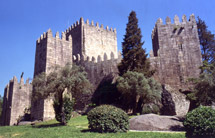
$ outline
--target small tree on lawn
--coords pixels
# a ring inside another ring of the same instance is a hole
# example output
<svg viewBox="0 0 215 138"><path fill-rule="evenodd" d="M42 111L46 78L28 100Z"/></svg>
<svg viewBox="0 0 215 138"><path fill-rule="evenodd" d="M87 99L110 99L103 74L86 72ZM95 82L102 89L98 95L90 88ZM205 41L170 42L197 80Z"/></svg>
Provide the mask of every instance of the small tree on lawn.
<svg viewBox="0 0 215 138"><path fill-rule="evenodd" d="M141 99L142 99L142 103L140 103L141 107L145 104L160 102L161 98L161 87L156 81L151 78L147 79L144 75L143 73L133 72L128 71L128 72L123 75L123 76L118 78L117 83L117 87L119 91L120 92L122 93L124 100L125 106L129 109L133 110L133 113L136 113L140 100Z"/></svg>
<svg viewBox="0 0 215 138"><path fill-rule="evenodd" d="M55 70L48 74L42 73L35 77L33 81L33 89L34 87L33 94L33 98L35 99L42 98L44 99L51 95L54 95L54 107L56 115L56 119L64 125L66 125L69 118L68 116L67 118L67 114L71 114L64 110L68 109L69 112L71 112L71 108L65 105L73 105L72 102L68 102L68 97L64 97L64 92L67 91L67 93L72 95L75 98L81 94L81 93L90 92L91 88L91 85L87 78L87 74L84 70L84 68L74 65L70 66L72 65L67 64L65 67L61 68L62 69L56 68ZM57 113L60 112L59 114Z"/></svg>

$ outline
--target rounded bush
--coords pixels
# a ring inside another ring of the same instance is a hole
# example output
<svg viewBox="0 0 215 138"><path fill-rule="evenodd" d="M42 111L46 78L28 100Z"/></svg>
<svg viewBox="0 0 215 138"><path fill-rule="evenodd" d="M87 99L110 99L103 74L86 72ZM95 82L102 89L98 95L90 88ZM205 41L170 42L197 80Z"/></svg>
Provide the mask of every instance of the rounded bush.
<svg viewBox="0 0 215 138"><path fill-rule="evenodd" d="M102 105L97 107L96 107L89 112L88 113L87 117L89 124L89 129L93 130L91 131L102 132L126 132L129 128L129 118L127 114L121 109L114 106L108 105Z"/></svg>
<svg viewBox="0 0 215 138"><path fill-rule="evenodd" d="M190 137L197 138L206 138L204 137L210 138L215 137L215 110L214 110L210 107L200 106L187 114L184 122L184 126L186 131L186 136L190 138Z"/></svg>

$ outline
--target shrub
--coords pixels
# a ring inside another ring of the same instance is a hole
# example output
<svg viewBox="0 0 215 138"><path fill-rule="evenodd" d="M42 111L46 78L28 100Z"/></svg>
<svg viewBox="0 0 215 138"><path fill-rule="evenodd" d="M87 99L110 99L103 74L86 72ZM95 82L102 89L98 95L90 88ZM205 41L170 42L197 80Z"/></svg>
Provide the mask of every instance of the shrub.
<svg viewBox="0 0 215 138"><path fill-rule="evenodd" d="M187 114L184 122L184 126L186 131L186 136L190 138L190 137L197 138L206 138L204 137L210 138L215 137L215 110L214 110L210 107L200 106Z"/></svg>
<svg viewBox="0 0 215 138"><path fill-rule="evenodd" d="M102 105L93 109L89 112L88 113L87 117L89 122L89 127L92 131L101 132L126 132L129 128L129 118L127 114L122 110L116 107L109 105Z"/></svg>
<svg viewBox="0 0 215 138"><path fill-rule="evenodd" d="M154 104L144 104L143 108L142 109L142 114L150 114L148 113L160 114L160 109L158 105Z"/></svg>
<svg viewBox="0 0 215 138"><path fill-rule="evenodd" d="M70 100L70 98L65 96L63 99L64 112L65 116L65 118L67 124L70 119L72 115L71 113L72 113L74 103L74 99L72 100ZM60 104L57 100L55 100L53 105L54 107L55 113L55 117L57 121L62 123L62 114Z"/></svg>

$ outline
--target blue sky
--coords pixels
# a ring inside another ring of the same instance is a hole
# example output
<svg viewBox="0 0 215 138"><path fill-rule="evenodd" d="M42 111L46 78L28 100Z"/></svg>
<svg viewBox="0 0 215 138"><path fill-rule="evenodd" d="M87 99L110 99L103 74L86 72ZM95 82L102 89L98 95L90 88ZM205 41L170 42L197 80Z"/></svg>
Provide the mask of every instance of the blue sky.
<svg viewBox="0 0 215 138"><path fill-rule="evenodd" d="M215 0L89 0L91 1L85 0L0 0L0 66L0 94L3 95L3 92L6 85L13 76L20 78L21 73L24 72L25 81L27 77L33 78L36 41L43 32L44 32L51 28L54 34L58 31L60 32L66 30L70 25L74 23L82 17L86 20L87 19L97 22L106 26L112 27L117 29L118 49L121 50L121 44L125 30L126 24L128 20L128 16L131 11L132 10L136 11L143 37L142 40L146 41L143 46L148 52L152 49L151 38L151 31L155 24L156 20L160 17L164 20L168 15L173 21L174 15L178 15L180 19L184 13L188 19L191 14L194 13L196 17L199 16L205 21L211 31L215 33Z"/></svg>

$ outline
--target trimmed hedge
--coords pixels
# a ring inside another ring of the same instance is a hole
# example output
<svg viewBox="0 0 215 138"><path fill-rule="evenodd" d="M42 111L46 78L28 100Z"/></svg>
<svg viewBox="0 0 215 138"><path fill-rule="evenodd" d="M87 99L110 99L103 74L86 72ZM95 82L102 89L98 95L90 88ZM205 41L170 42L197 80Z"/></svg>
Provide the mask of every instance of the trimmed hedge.
<svg viewBox="0 0 215 138"><path fill-rule="evenodd" d="M93 130L91 131L102 132L100 133L105 132L126 132L129 128L129 118L127 114L121 109L114 106L108 105L102 105L93 109L89 112L88 113L87 117L89 124L89 129Z"/></svg>
<svg viewBox="0 0 215 138"><path fill-rule="evenodd" d="M215 110L214 110L210 107L200 106L187 114L185 119L184 124L183 122L186 132L186 136L189 138L214 138L215 136Z"/></svg>

